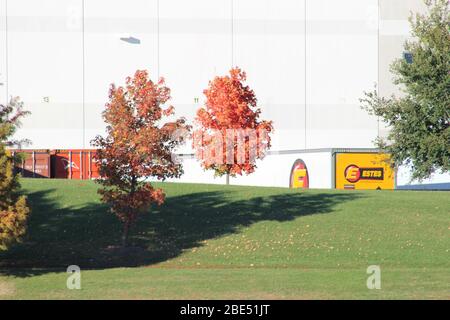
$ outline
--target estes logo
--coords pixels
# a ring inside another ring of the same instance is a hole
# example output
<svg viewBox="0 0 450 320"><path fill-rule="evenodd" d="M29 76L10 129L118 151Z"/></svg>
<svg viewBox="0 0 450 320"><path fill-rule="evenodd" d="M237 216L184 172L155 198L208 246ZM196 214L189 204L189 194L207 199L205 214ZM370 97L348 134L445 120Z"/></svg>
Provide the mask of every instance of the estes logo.
<svg viewBox="0 0 450 320"><path fill-rule="evenodd" d="M382 168L360 168L356 165L351 165L347 166L344 172L345 179L349 182L351 183L355 183L359 181L360 180L383 180L384 178L384 169Z"/></svg>

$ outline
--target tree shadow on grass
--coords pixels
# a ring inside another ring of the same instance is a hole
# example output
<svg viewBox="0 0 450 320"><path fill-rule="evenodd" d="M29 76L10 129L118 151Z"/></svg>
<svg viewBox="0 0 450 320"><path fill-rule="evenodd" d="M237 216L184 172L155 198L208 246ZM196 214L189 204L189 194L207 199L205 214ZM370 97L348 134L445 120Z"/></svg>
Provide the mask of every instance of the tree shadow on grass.
<svg viewBox="0 0 450 320"><path fill-rule="evenodd" d="M79 207L60 207L50 196L53 190L40 191L28 194L33 213L29 221L28 233L23 242L0 254L0 274L21 277L31 276L60 270L70 265L77 265L84 269L101 269L117 267L134 267L151 265L177 257L185 250L202 245L202 241L238 232L242 228L260 221L287 221L307 215L331 213L336 205L362 197L357 193L317 193L291 192L263 197L256 197L245 200L233 200L232 194L239 191L225 189L221 191L192 193L168 198L165 204L159 208L152 208L151 213L144 215L134 227L131 240L133 246L126 250L118 249L120 245L121 224L108 210L107 206L97 203L92 203Z"/></svg>

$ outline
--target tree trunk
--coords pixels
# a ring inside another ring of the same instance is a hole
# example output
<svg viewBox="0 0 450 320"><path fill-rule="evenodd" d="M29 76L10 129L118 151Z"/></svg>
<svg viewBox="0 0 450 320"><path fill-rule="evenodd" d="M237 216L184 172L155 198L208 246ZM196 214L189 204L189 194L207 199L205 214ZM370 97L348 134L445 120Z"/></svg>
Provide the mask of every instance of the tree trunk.
<svg viewBox="0 0 450 320"><path fill-rule="evenodd" d="M229 185L230 180L230 176L228 172L226 175L226 185Z"/></svg>
<svg viewBox="0 0 450 320"><path fill-rule="evenodd" d="M122 245L124 248L128 246L129 235L129 231L132 219L132 216L129 215L124 223L124 226L122 238ZM136 189L137 180L135 176L133 174L131 180L130 196L132 196L134 193Z"/></svg>
<svg viewBox="0 0 450 320"><path fill-rule="evenodd" d="M124 224L124 226L122 238L122 245L124 248L128 246L129 231L130 223L131 222L127 221Z"/></svg>

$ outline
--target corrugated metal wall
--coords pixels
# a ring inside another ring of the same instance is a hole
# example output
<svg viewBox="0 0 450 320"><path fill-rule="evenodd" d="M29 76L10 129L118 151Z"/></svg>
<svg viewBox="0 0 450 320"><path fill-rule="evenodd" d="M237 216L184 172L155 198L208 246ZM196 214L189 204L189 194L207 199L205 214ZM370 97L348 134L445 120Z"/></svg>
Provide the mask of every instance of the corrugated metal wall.
<svg viewBox="0 0 450 320"><path fill-rule="evenodd" d="M139 68L148 69L154 78L163 74L172 90L173 101L178 113L192 119L198 106L203 100L202 92L211 78L224 73L233 65L238 65L248 72L249 83L256 92L265 117L275 121L274 150L332 147L370 147L378 132L377 121L360 110L358 98L378 80L378 0L214 0L128 0L65 0L0 0L1 14L1 42L0 83L4 101L7 87L9 95L20 95L33 114L26 120L19 134L33 139L33 148L89 148L89 142L96 134L103 133L103 124L100 115L107 97L110 82L123 83L125 77Z"/></svg>
<svg viewBox="0 0 450 320"><path fill-rule="evenodd" d="M67 149L90 148L89 142L95 135L105 133L101 117L110 83L122 84L126 76L133 74L136 69L148 69L154 79L164 76L172 91L172 102L178 115L192 120L196 110L203 101L203 90L214 76L223 74L235 64L248 72L248 83L257 93L263 117L274 121L273 151L339 147L354 148L373 147L373 142L379 133L384 134L385 128L359 107L359 98L379 80L381 93L392 91L387 64L393 57L401 55L400 39L404 39L408 31L404 27L411 8L418 8L419 0L148 0L0 0L0 100L5 103L7 95L20 95L32 114L25 120L18 135L32 140L31 149ZM266 179L263 172L235 182L261 184ZM273 171L279 165L278 155L260 167ZM273 181L267 185L285 185L284 181ZM286 163L286 176L292 164ZM181 153L191 153L187 147ZM326 186L328 182L324 180L319 185Z"/></svg>

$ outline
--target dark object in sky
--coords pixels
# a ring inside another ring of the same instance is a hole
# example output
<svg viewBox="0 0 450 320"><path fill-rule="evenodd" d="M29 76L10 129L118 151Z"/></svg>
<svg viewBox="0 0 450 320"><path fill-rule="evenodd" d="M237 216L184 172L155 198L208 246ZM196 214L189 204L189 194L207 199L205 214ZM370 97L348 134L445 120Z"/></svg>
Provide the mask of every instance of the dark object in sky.
<svg viewBox="0 0 450 320"><path fill-rule="evenodd" d="M413 57L412 53L408 52L404 52L403 55L404 58L408 64L412 64L413 62Z"/></svg>
<svg viewBox="0 0 450 320"><path fill-rule="evenodd" d="M124 41L131 44L139 44L141 43L140 39L135 38L130 36L131 37L121 37L120 40Z"/></svg>

